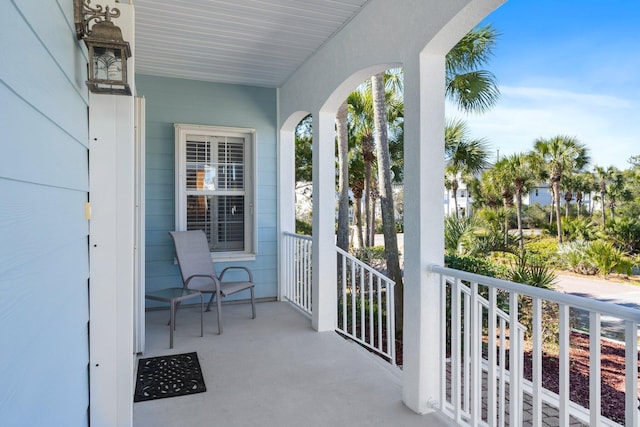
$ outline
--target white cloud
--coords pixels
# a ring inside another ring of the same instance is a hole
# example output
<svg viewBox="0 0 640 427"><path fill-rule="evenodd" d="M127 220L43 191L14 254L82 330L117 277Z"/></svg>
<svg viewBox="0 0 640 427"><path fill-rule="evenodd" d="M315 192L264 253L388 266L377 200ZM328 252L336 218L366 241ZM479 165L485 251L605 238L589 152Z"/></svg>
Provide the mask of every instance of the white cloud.
<svg viewBox="0 0 640 427"><path fill-rule="evenodd" d="M485 114L479 115L467 115L459 111L451 104L447 105L447 116L451 118L462 118L467 122L472 135L477 138L486 138L501 155L530 150L536 138L549 138L559 135L567 135L575 137L590 149L593 164L604 165L614 165L620 168L628 168L627 160L630 156L640 154L640 105L622 97L531 87L501 87L502 96L497 106Z"/></svg>

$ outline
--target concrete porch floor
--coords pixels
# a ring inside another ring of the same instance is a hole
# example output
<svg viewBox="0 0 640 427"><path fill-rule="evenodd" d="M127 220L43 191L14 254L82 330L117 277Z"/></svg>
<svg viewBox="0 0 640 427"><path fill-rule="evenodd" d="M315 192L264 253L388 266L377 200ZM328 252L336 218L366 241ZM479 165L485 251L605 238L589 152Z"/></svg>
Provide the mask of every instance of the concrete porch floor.
<svg viewBox="0 0 640 427"><path fill-rule="evenodd" d="M134 403L134 427L231 426L442 426L450 425L437 415L417 415L402 404L401 372L333 332L316 333L311 327L309 319L285 302L257 303L257 319L251 320L249 304L224 305L223 310L224 333L218 336L215 311L205 313L204 337L199 337L199 313L196 308L186 307L179 310L173 348L169 350L168 311L154 311L146 313L146 351L142 358L197 351L207 389L205 393Z"/></svg>

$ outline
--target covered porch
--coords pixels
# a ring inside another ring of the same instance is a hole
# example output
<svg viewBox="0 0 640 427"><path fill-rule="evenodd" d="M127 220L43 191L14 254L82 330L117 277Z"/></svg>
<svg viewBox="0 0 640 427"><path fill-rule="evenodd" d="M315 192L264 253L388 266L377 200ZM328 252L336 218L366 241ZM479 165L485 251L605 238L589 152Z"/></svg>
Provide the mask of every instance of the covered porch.
<svg viewBox="0 0 640 427"><path fill-rule="evenodd" d="M168 348L167 310L147 311L147 350L142 358L197 351L207 391L199 394L134 403L132 424L136 427L199 425L245 426L250 425L297 426L357 425L378 426L449 426L437 414L419 415L402 404L401 371L351 341L345 339L333 331L317 332L312 329L310 319L287 302L264 302L257 305L257 319L251 320L248 304L228 304L223 307L225 332L218 336L214 310L205 314L204 338L199 336L199 314L197 305L179 310L173 351Z"/></svg>

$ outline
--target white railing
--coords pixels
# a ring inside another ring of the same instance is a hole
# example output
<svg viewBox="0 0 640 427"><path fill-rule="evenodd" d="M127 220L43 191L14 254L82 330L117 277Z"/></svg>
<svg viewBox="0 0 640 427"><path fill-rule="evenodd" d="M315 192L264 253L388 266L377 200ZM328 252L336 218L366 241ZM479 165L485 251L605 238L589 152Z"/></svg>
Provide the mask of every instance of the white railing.
<svg viewBox="0 0 640 427"><path fill-rule="evenodd" d="M336 248L338 255L338 308L337 331L384 357L392 364L396 364L395 338L394 282L373 268L342 249Z"/></svg>
<svg viewBox="0 0 640 427"><path fill-rule="evenodd" d="M441 398L443 412L460 425L518 426L523 425L542 426L544 416L551 411L557 411L560 426L569 426L571 422L577 421L593 426L638 426L640 421L638 407L638 325L640 318L639 310L464 272L439 266L431 266L429 270L440 275L443 288L442 311L448 315L441 332L447 343L443 348L441 372L442 378ZM601 395L601 320L603 316L617 318L625 327L625 418L616 422L604 416ZM589 374L590 383L589 408L584 408L570 401L569 378L571 373L570 308L583 310L589 313L590 324L587 333L590 353ZM557 346L559 366L559 389L557 393L544 389L542 384L543 326L557 325ZM530 358L531 378L525 380L523 370L525 351ZM530 346L524 347L524 332L529 329ZM510 336L514 324L516 332L514 339Z"/></svg>
<svg viewBox="0 0 640 427"><path fill-rule="evenodd" d="M284 289L283 296L304 313L311 316L312 310L312 237L283 232L283 255L287 261L286 266L283 270L282 283Z"/></svg>

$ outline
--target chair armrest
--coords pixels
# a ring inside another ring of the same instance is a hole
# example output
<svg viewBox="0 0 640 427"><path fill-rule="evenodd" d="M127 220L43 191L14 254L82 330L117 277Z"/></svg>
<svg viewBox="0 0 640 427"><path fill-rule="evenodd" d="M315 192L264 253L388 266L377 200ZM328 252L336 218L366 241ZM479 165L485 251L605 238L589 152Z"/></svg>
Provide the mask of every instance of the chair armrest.
<svg viewBox="0 0 640 427"><path fill-rule="evenodd" d="M189 288L189 284L192 279L197 278L207 278L211 280L214 284L217 291L220 291L220 280L219 280L213 276L209 275L200 274L196 274L191 276L190 276L185 280L184 284L184 288Z"/></svg>
<svg viewBox="0 0 640 427"><path fill-rule="evenodd" d="M244 270L247 274L249 279L248 281L252 283L253 283L253 279L251 271L248 268L240 266L232 266L223 269L219 277L221 282L226 271L229 270L235 269L240 270Z"/></svg>

